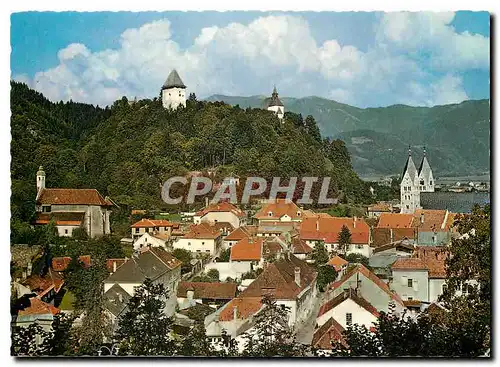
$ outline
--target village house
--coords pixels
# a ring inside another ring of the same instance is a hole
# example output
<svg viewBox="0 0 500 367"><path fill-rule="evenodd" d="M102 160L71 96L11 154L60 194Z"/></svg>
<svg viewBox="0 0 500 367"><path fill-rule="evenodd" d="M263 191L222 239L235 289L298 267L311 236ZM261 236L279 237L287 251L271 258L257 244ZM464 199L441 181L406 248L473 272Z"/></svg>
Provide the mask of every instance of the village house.
<svg viewBox="0 0 500 367"><path fill-rule="evenodd" d="M146 233L154 234L163 237L167 240L169 239L171 235L173 230L179 229L179 223L171 222L167 220L160 220L148 219L144 218L139 221L131 225L131 231L132 237L135 241Z"/></svg>
<svg viewBox="0 0 500 367"><path fill-rule="evenodd" d="M393 212L393 207L391 203L381 202L368 206L367 211L368 217L371 218L378 218L383 213L389 213Z"/></svg>
<svg viewBox="0 0 500 367"><path fill-rule="evenodd" d="M388 285L363 265L361 264L355 266L344 275L340 280L333 283L330 287L325 296L326 301L332 299L338 296L350 288L357 289L357 294L374 306L377 311L381 311L388 312L390 302L396 306L396 312L401 312L404 308L403 301L399 295L391 290Z"/></svg>
<svg viewBox="0 0 500 367"><path fill-rule="evenodd" d="M172 245L174 249L182 249L187 250L195 254L200 254L205 253L214 256L218 253L221 248L222 242L222 234L216 227L212 226L205 222L204 223L192 225L187 233L182 237L175 240Z"/></svg>
<svg viewBox="0 0 500 367"><path fill-rule="evenodd" d="M70 257L53 257L51 263L52 270L53 270L57 272L61 272L65 271L68 266L71 262L72 258ZM78 257L78 263L80 263L83 267L87 268L91 266L91 259L90 255L83 255Z"/></svg>
<svg viewBox="0 0 500 367"><path fill-rule="evenodd" d="M256 235L257 230L257 226L241 226L241 227L234 229L229 235L225 237L223 242L224 244L223 248L227 249L230 248L239 241L245 238Z"/></svg>
<svg viewBox="0 0 500 367"><path fill-rule="evenodd" d="M347 270L348 265L349 265L348 261L337 255L334 255L327 263L327 265L334 267L337 273L337 279L339 279L343 276L344 276Z"/></svg>
<svg viewBox="0 0 500 367"><path fill-rule="evenodd" d="M13 326L27 327L32 324L35 323L41 326L46 332L50 332L52 328L52 324L54 320L54 316L60 313L60 310L51 304L44 302L37 296L29 298L29 305L26 307L17 311L17 314L12 317L12 322Z"/></svg>
<svg viewBox="0 0 500 367"><path fill-rule="evenodd" d="M41 165L36 175L36 182L37 192L35 209L36 213L34 223L36 225L47 225L50 221L54 221L58 232L58 236L72 236L74 230L78 228L83 228L91 238L111 233L109 218L113 204L109 198L103 198L101 194L95 189L50 189L45 187L45 182L46 176Z"/></svg>
<svg viewBox="0 0 500 367"><path fill-rule="evenodd" d="M312 252L313 250L307 243L306 241L300 238L299 234L295 234L295 235L291 237L290 242L291 249L293 254L298 258L302 260L306 260Z"/></svg>
<svg viewBox="0 0 500 367"><path fill-rule="evenodd" d="M128 301L133 297L119 285L115 284L105 292L103 297L104 305L104 310L114 331L116 330L120 317L128 311Z"/></svg>
<svg viewBox="0 0 500 367"><path fill-rule="evenodd" d="M237 287L236 283L204 282L180 282L177 292L177 302L180 310L182 310L196 305L197 304L203 304L208 305L216 309L225 304L236 297Z"/></svg>
<svg viewBox="0 0 500 367"><path fill-rule="evenodd" d="M215 203L207 206L203 209L195 213L193 218L194 224L199 224L203 222L206 222L212 225L219 222L223 222L230 223L234 229L246 225L246 214L241 210L232 204L227 202L221 202L219 203Z"/></svg>
<svg viewBox="0 0 500 367"><path fill-rule="evenodd" d="M141 236L136 239L133 244L134 251L140 251L144 247L161 247L167 250L167 242L170 237L166 232L162 234L157 232L151 232L153 233L146 232Z"/></svg>
<svg viewBox="0 0 500 367"><path fill-rule="evenodd" d="M368 329L374 326L379 316L377 309L357 293L356 289L349 288L334 298L328 301L321 306L316 320L317 326L321 326L331 318L332 318L336 321L345 329L349 326L356 324L365 326Z"/></svg>
<svg viewBox="0 0 500 367"><path fill-rule="evenodd" d="M61 274L53 270L49 267L47 271L44 275L34 274L29 273L27 278L19 282L15 282L17 296L18 298L24 295L34 293L41 300L47 303L54 304L54 299L61 290L64 284L64 280Z"/></svg>
<svg viewBox="0 0 500 367"><path fill-rule="evenodd" d="M374 249L372 255L369 259L369 265L374 274L383 279L388 279L392 277L391 266L397 259L411 257L415 249L415 245L411 244L406 240L402 240L396 242L390 243L386 245L380 246Z"/></svg>
<svg viewBox="0 0 500 367"><path fill-rule="evenodd" d="M309 214L310 216L310 211L305 211L297 206L294 202L284 199L277 199L274 201L272 201L264 205L253 217L258 220L259 226L260 226L269 222L301 222L305 214L306 218Z"/></svg>
<svg viewBox="0 0 500 367"><path fill-rule="evenodd" d="M346 330L331 316L323 325L315 330L311 344L311 346L321 352L326 356L331 352L332 346L332 342L334 341L339 343L346 347L348 346L342 333Z"/></svg>
<svg viewBox="0 0 500 367"><path fill-rule="evenodd" d="M320 216L304 218L300 230L300 238L306 241L307 244L313 248L317 242L323 241L328 252L341 252L345 251L339 247L338 242L339 234L343 226L347 227L351 234L351 244L348 245L346 254L355 253L368 257L371 255L371 240L370 227L363 219L355 217L351 218L343 217L334 217L322 215Z"/></svg>
<svg viewBox="0 0 500 367"><path fill-rule="evenodd" d="M106 267L110 275L115 272L116 272L117 269L129 260L129 258L125 258L117 258L107 259L106 262Z"/></svg>
<svg viewBox="0 0 500 367"><path fill-rule="evenodd" d="M415 211L414 225L417 232L417 241L419 246L436 246L449 244L451 240L455 215L447 210L436 210L420 209Z"/></svg>
<svg viewBox="0 0 500 367"><path fill-rule="evenodd" d="M122 265L111 275L104 281L104 293L108 292L113 286L118 286L131 296L134 296L135 288L139 286L148 278L152 280L154 284L163 284L169 291L169 297L166 301L165 311L169 316L174 314L177 303L176 296L179 282L181 277L181 262L163 249L164 248L144 248L141 253L133 257ZM118 294L123 292L115 287L114 292Z"/></svg>
<svg viewBox="0 0 500 367"><path fill-rule="evenodd" d="M264 221L259 224L257 228L257 236L268 237L279 236L284 235L288 233L292 234L295 233L300 226L300 222L291 222L269 221Z"/></svg>
<svg viewBox="0 0 500 367"><path fill-rule="evenodd" d="M230 258L230 262L246 263L250 264L250 268L257 267L262 267L263 257L263 246L266 239L259 237L246 237L235 244L231 247Z"/></svg>

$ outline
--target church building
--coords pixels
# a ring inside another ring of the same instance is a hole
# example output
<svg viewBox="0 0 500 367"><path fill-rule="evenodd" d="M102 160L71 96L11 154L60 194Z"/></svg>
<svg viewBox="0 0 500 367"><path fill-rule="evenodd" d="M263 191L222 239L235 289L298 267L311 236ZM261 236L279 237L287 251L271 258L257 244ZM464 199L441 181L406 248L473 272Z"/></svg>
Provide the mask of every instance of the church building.
<svg viewBox="0 0 500 367"><path fill-rule="evenodd" d="M267 107L267 110L272 111L277 115L280 120L283 120L284 114L284 106L280 99L279 99L276 87L274 87L271 98L269 99Z"/></svg>
<svg viewBox="0 0 500 367"><path fill-rule="evenodd" d="M162 102L164 108L170 108L175 111L179 105L186 106L186 87L180 77L176 70L172 70L167 79L163 85L161 90Z"/></svg>
<svg viewBox="0 0 500 367"><path fill-rule="evenodd" d="M411 148L409 148L407 161L404 169L400 186L401 208L401 213L409 214L414 213L417 209L421 209L420 200L420 193L425 192L434 192L435 183L434 180L432 170L426 156L426 152L425 147L423 157L418 170L417 170L412 158L411 152Z"/></svg>

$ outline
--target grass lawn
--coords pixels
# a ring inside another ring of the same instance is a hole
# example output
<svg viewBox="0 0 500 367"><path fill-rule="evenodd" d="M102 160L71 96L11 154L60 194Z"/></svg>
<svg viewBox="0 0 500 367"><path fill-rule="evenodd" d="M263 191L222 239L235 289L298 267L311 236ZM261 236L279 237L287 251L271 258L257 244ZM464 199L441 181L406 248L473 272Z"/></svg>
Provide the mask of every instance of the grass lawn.
<svg viewBox="0 0 500 367"><path fill-rule="evenodd" d="M73 302L75 301L75 297L71 292L67 291L66 292L63 297L59 306L60 309L63 310L73 310Z"/></svg>
<svg viewBox="0 0 500 367"><path fill-rule="evenodd" d="M181 220L181 214L175 213L171 213L173 214L163 215L157 215L156 214L155 219L163 219L168 220L174 222L180 222Z"/></svg>

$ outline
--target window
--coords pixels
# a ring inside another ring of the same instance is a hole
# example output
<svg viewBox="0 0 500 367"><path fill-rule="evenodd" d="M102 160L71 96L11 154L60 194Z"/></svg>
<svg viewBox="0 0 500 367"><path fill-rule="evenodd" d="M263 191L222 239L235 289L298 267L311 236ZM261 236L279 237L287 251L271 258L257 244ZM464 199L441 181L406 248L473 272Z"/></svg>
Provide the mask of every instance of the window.
<svg viewBox="0 0 500 367"><path fill-rule="evenodd" d="M166 227L164 227L164 229L166 232L168 228Z"/></svg>
<svg viewBox="0 0 500 367"><path fill-rule="evenodd" d="M409 205L406 205L406 209L409 209Z"/></svg>
<svg viewBox="0 0 500 367"><path fill-rule="evenodd" d="M408 287L413 288L413 279L410 279L409 277L408 282Z"/></svg>
<svg viewBox="0 0 500 367"><path fill-rule="evenodd" d="M352 325L352 313L346 313L346 324L347 326Z"/></svg>
<svg viewBox="0 0 500 367"><path fill-rule="evenodd" d="M210 250L206 250L207 253L210 253Z"/></svg>
<svg viewBox="0 0 500 367"><path fill-rule="evenodd" d="M202 245L205 245L205 242L202 242Z"/></svg>
<svg viewBox="0 0 500 367"><path fill-rule="evenodd" d="M135 233L139 233L140 229L139 228L135 228Z"/></svg>
<svg viewBox="0 0 500 367"><path fill-rule="evenodd" d="M357 249L363 249L363 245L357 245Z"/></svg>
<svg viewBox="0 0 500 367"><path fill-rule="evenodd" d="M188 242L188 246L191 246L191 242Z"/></svg>
<svg viewBox="0 0 500 367"><path fill-rule="evenodd" d="M412 299L413 301L413 297L408 297L407 300L411 301Z"/></svg>
<svg viewBox="0 0 500 367"><path fill-rule="evenodd" d="M268 216L271 217L272 217L273 213L272 212L268 212Z"/></svg>
<svg viewBox="0 0 500 367"><path fill-rule="evenodd" d="M442 285L442 290L443 294L446 293L447 287L447 285L445 284Z"/></svg>
<svg viewBox="0 0 500 367"><path fill-rule="evenodd" d="M51 207L50 205L48 206L42 206L42 212L51 212Z"/></svg>
<svg viewBox="0 0 500 367"><path fill-rule="evenodd" d="M433 184L431 179L429 182L429 185L432 185Z"/></svg>
<svg viewBox="0 0 500 367"><path fill-rule="evenodd" d="M65 234L68 234L68 229L63 230L65 231Z"/></svg>
<svg viewBox="0 0 500 367"><path fill-rule="evenodd" d="M202 251L200 250L196 250L197 253L200 253Z"/></svg>

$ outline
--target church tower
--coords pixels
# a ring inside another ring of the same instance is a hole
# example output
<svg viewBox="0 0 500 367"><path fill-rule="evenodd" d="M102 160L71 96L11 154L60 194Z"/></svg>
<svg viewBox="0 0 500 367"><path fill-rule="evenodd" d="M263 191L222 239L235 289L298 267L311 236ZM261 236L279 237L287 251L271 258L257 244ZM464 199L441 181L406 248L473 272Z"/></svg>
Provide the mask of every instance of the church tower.
<svg viewBox="0 0 500 367"><path fill-rule="evenodd" d="M424 146L423 157L418 171L419 181L419 186L420 192L434 192L435 179L434 181L432 170L426 156L426 150Z"/></svg>
<svg viewBox="0 0 500 367"><path fill-rule="evenodd" d="M43 189L45 189L45 177L46 179L45 173L42 166L40 164L39 169L36 174L36 179L37 197Z"/></svg>
<svg viewBox="0 0 500 367"><path fill-rule="evenodd" d="M280 99L279 99L277 91L275 85L274 87L271 98L268 105L267 110L272 111L277 115L280 120L282 120L284 116L284 106Z"/></svg>
<svg viewBox="0 0 500 367"><path fill-rule="evenodd" d="M407 161L403 173L402 179L400 184L401 206L401 213L413 213L420 208L420 198L419 177L417 170L412 158L411 153L411 149L409 146Z"/></svg>
<svg viewBox="0 0 500 367"><path fill-rule="evenodd" d="M164 108L171 108L175 111L179 105L186 106L186 86L185 86L176 70L172 70L167 79L163 85L161 90L162 102Z"/></svg>

